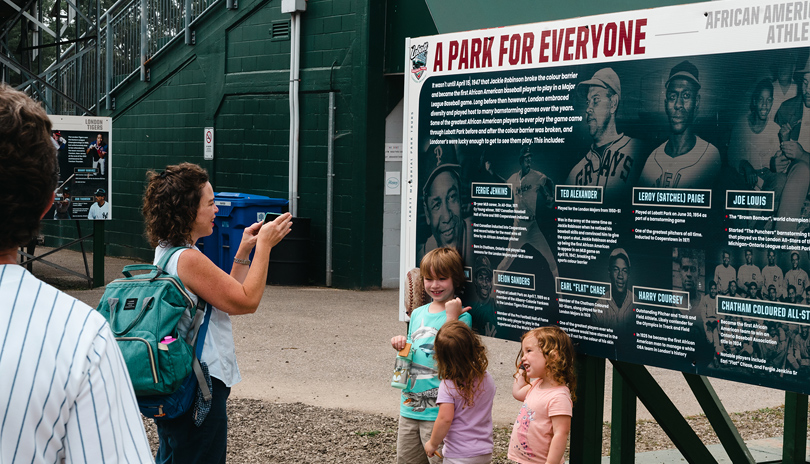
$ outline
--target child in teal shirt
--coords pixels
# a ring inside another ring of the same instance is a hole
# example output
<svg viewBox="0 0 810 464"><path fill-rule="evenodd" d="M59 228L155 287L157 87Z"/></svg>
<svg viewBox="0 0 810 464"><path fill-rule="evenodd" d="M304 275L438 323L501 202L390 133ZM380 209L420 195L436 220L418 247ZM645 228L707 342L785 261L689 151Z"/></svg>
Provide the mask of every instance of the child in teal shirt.
<svg viewBox="0 0 810 464"><path fill-rule="evenodd" d="M433 351L434 340L438 331L446 321L459 320L471 327L471 316L466 312L471 308L462 306L461 299L455 296L463 286L465 281L462 258L454 248L444 247L429 251L421 261L420 269L426 291L432 302L416 309L411 314L409 328L407 337L401 335L391 338L391 345L399 352L410 342L413 355L409 381L402 393L397 442L397 464L429 463L433 464L441 461L438 457L428 458L423 447L428 441L439 410L436 401L440 382L438 378Z"/></svg>

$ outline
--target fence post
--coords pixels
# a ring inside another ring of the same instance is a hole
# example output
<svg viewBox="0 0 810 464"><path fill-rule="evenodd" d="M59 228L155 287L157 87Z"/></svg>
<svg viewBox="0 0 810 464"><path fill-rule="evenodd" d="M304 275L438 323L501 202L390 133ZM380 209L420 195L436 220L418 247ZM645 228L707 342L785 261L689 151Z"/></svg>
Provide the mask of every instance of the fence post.
<svg viewBox="0 0 810 464"><path fill-rule="evenodd" d="M106 110L111 110L111 95L113 58L113 50L112 41L114 36L108 10L105 14L106 32L105 40L106 52L105 62L106 60L105 71L106 104Z"/></svg>
<svg viewBox="0 0 810 464"><path fill-rule="evenodd" d="M191 0L185 0L184 14L185 18L185 45L191 45L192 41L190 28L191 18Z"/></svg>
<svg viewBox="0 0 810 464"><path fill-rule="evenodd" d="M605 359L581 354L576 354L577 384L576 394L577 398L573 411L569 459L571 463L579 463L588 464L600 462L601 458L604 399Z"/></svg>
<svg viewBox="0 0 810 464"><path fill-rule="evenodd" d="M791 392L785 392L785 399L784 428L782 463L786 464L804 464L806 460L807 427L808 413L808 395Z"/></svg>
<svg viewBox="0 0 810 464"><path fill-rule="evenodd" d="M635 439L637 412L637 397L619 372L614 369L613 374L611 401L611 439L610 464L631 464L635 462Z"/></svg>
<svg viewBox="0 0 810 464"><path fill-rule="evenodd" d="M105 240L105 220L93 220L93 283L92 287L99 287L105 285L105 271L104 262L106 253Z"/></svg>
<svg viewBox="0 0 810 464"><path fill-rule="evenodd" d="M140 37L140 43L141 47L140 56L140 81L146 81L146 70L145 66L147 50L147 0L141 0L140 14L141 18Z"/></svg>

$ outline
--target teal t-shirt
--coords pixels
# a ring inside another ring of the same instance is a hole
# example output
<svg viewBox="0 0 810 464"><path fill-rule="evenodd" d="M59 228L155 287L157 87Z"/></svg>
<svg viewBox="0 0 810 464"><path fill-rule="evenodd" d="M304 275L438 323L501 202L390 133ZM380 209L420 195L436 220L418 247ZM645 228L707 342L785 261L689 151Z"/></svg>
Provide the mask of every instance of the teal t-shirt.
<svg viewBox="0 0 810 464"><path fill-rule="evenodd" d="M440 382L438 378L433 351L435 337L438 331L447 320L446 311L433 314L428 311L430 303L413 310L409 326L408 341L412 345L413 357L409 381L407 386L403 391L401 399L400 414L405 417L418 420L435 421L438 413L438 408L436 401ZM471 327L471 316L467 313L463 313L458 319Z"/></svg>

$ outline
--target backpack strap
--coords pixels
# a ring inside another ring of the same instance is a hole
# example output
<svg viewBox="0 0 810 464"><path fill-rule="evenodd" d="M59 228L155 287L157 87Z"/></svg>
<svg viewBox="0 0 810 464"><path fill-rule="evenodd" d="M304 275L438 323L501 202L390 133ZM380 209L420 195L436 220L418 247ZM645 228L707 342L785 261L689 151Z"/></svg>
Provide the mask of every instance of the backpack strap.
<svg viewBox="0 0 810 464"><path fill-rule="evenodd" d="M186 342L194 348L194 358L192 364L192 368L205 401L210 401L212 397L199 360L202 355L205 338L213 308L204 301L201 297L197 296L198 300L191 328L186 336ZM166 252L156 265L163 271L172 255L182 249L192 248L187 246L173 247Z"/></svg>
<svg viewBox="0 0 810 464"><path fill-rule="evenodd" d="M178 247L174 247L168 250L159 261L156 265L164 272L169 260L173 255L176 252L183 249L192 248L187 246L182 246Z"/></svg>
<svg viewBox="0 0 810 464"><path fill-rule="evenodd" d="M194 347L194 358L192 364L193 371L197 379L204 400L209 401L212 396L210 391L199 361L202 355L204 343L211 315L213 308L198 296L198 302L191 329L187 335L187 342Z"/></svg>
<svg viewBox="0 0 810 464"><path fill-rule="evenodd" d="M198 296L198 301L195 309L190 328L186 335L185 339L186 343L195 348L195 345L206 315L207 303L202 298ZM204 333L203 338L204 340Z"/></svg>

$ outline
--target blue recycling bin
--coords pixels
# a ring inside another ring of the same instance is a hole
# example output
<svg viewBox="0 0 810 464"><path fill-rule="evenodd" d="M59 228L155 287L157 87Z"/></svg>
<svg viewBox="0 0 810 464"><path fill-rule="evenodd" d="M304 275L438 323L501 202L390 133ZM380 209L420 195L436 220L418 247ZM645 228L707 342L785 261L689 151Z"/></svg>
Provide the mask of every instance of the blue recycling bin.
<svg viewBox="0 0 810 464"><path fill-rule="evenodd" d="M218 208L214 222L213 232L210 236L202 238L197 244L201 251L219 267L226 272L230 273L234 258L242 238L243 230L257 221L263 221L267 212L282 213L288 211L288 200L244 193L222 192L215 194L215 203Z"/></svg>

